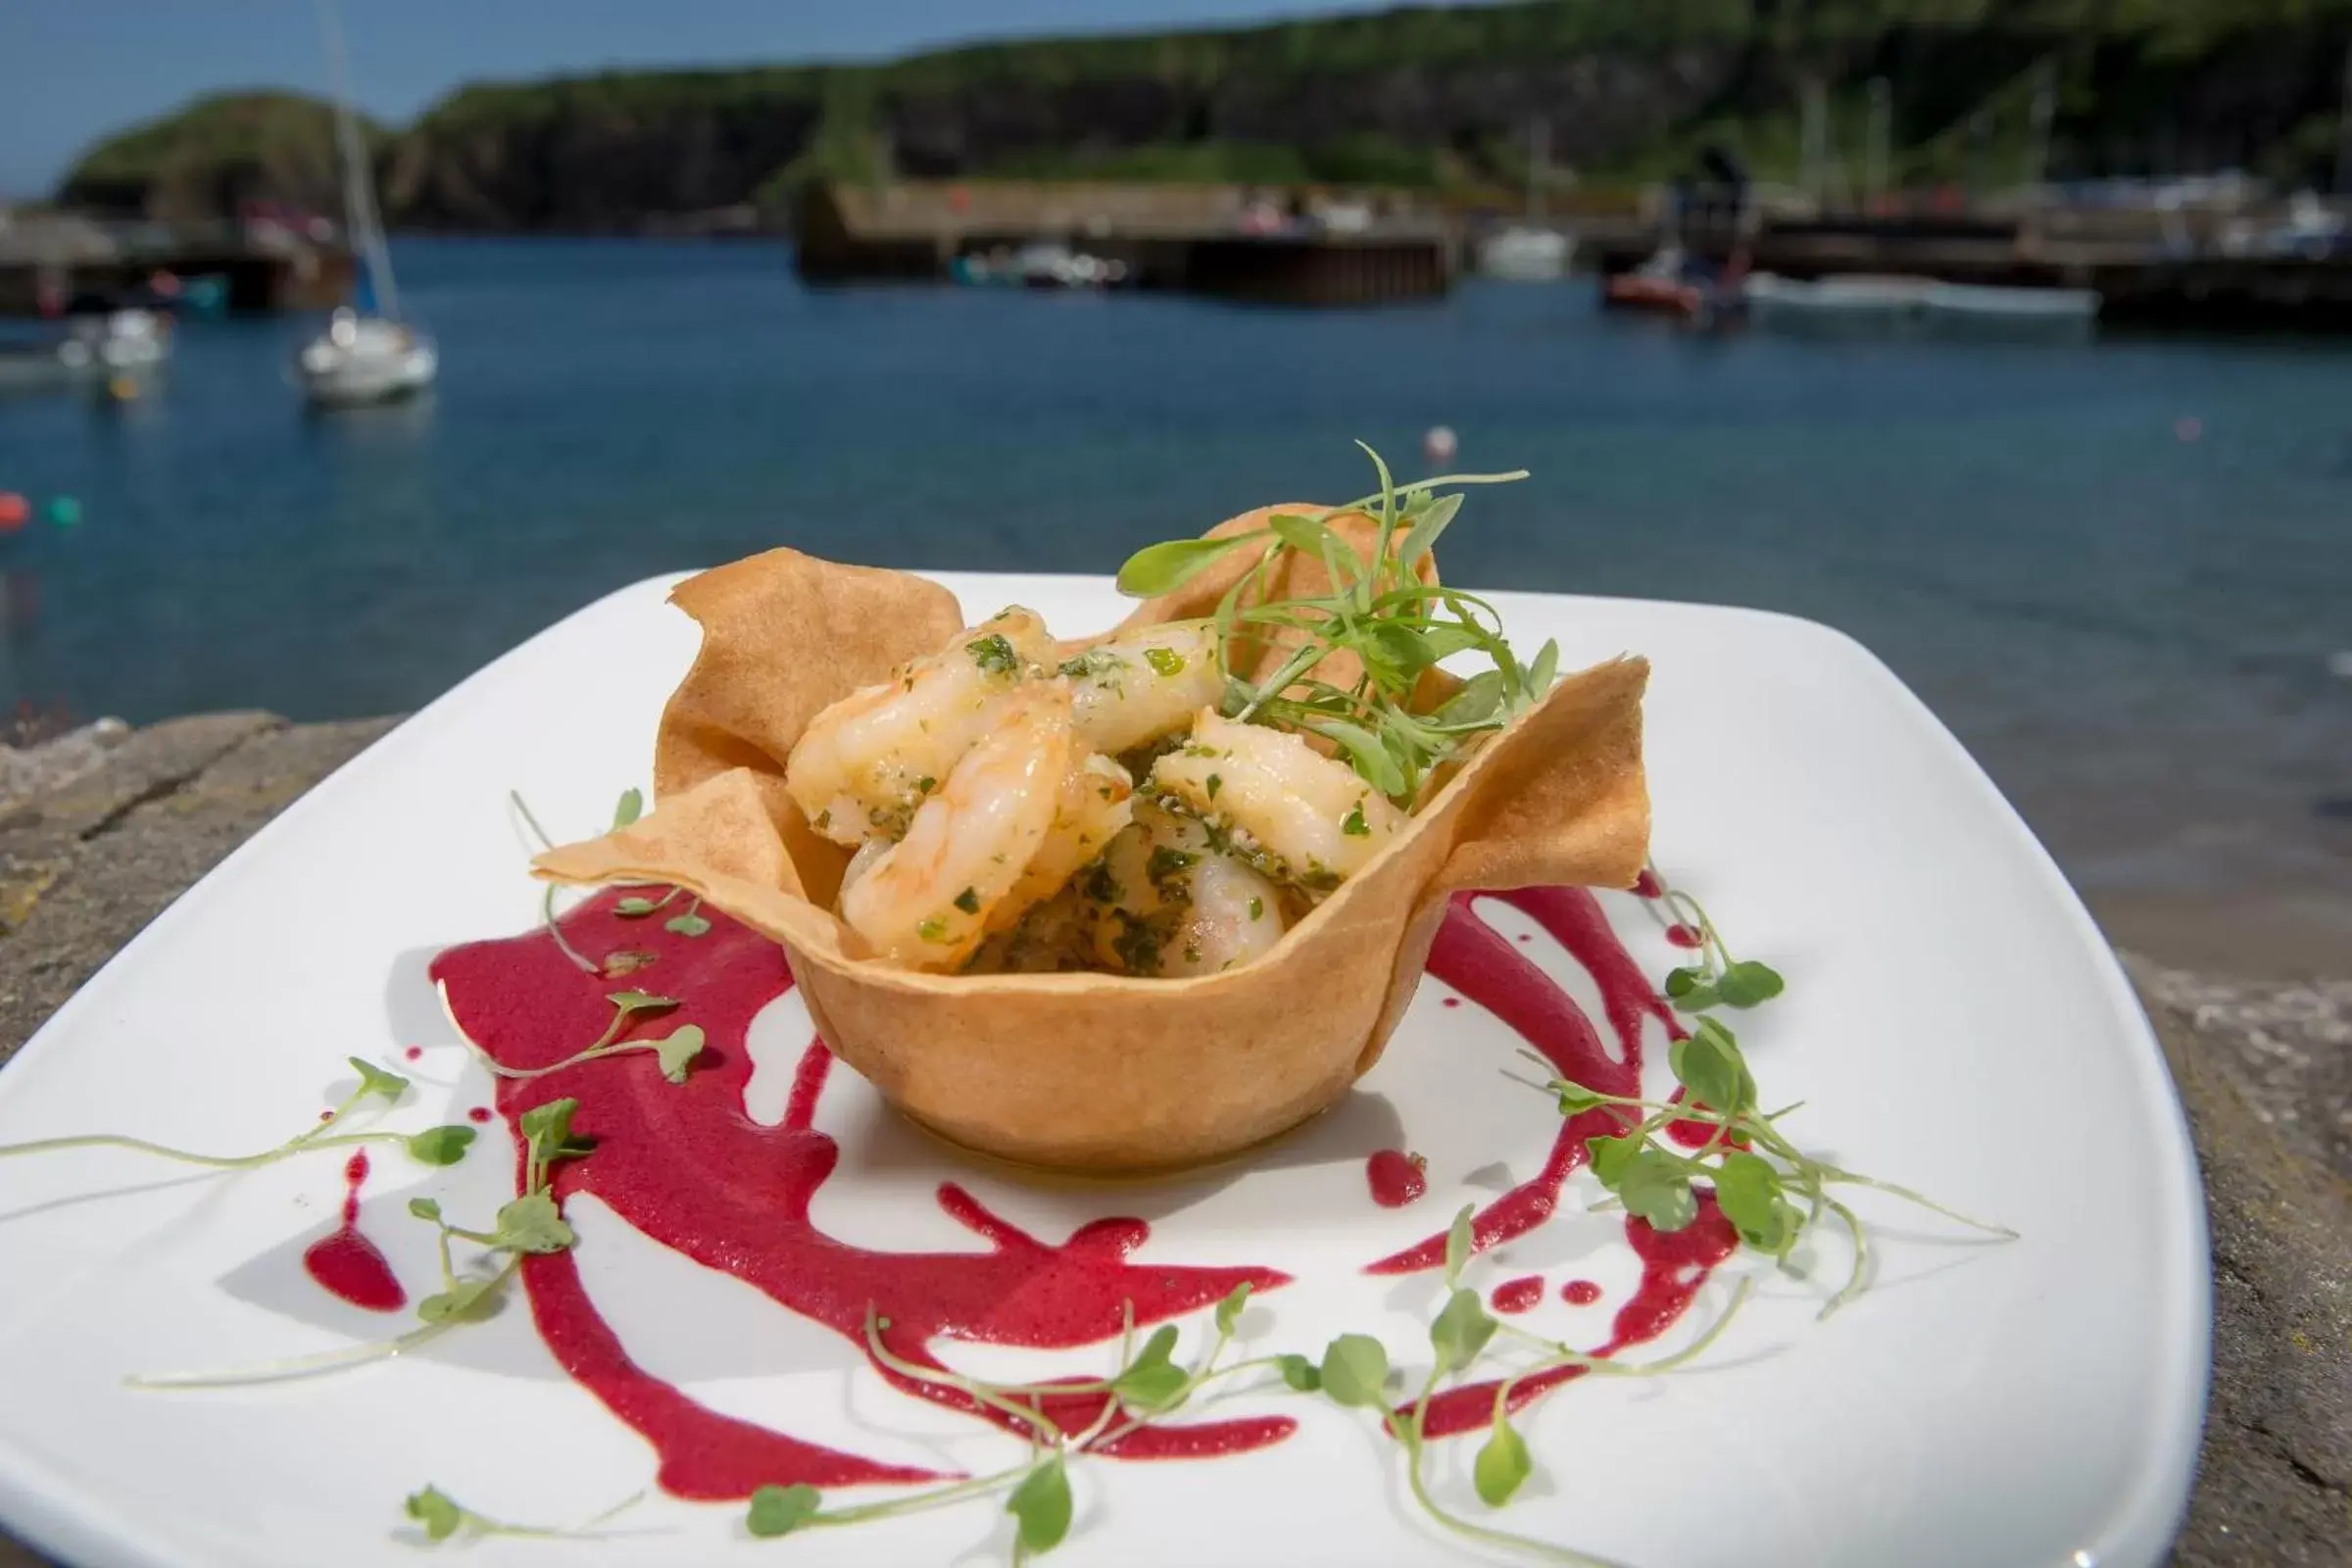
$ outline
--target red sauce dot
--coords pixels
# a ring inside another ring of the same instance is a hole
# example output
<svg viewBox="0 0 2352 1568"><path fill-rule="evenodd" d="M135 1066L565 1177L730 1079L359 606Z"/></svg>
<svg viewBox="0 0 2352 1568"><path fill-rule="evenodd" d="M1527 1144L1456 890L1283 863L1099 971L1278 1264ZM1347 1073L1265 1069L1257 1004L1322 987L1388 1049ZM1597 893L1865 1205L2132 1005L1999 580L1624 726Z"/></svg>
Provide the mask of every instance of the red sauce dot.
<svg viewBox="0 0 2352 1568"><path fill-rule="evenodd" d="M1370 1156L1366 1168L1367 1181L1373 1200L1383 1207L1400 1207L1420 1198L1426 1192L1425 1161L1399 1151L1384 1149Z"/></svg>
<svg viewBox="0 0 2352 1568"><path fill-rule="evenodd" d="M1446 997L1442 1000L1442 1005L1451 1008L1461 1006L1461 999L1454 997Z"/></svg>
<svg viewBox="0 0 2352 1568"><path fill-rule="evenodd" d="M407 1060L414 1061L420 1059L423 1050L419 1047L413 1046L406 1049L404 1054Z"/></svg>
<svg viewBox="0 0 2352 1568"><path fill-rule="evenodd" d="M1526 933L1520 933L1516 940L1522 944L1532 943L1533 939L1532 934Z"/></svg>
<svg viewBox="0 0 2352 1568"><path fill-rule="evenodd" d="M1633 890L1638 896L1647 899L1656 899L1662 895L1662 889L1658 880L1651 871L1644 869L1640 875Z"/></svg>
<svg viewBox="0 0 2352 1568"><path fill-rule="evenodd" d="M1703 934L1693 926L1679 923L1668 928L1665 934L1669 943L1679 948L1694 950L1703 945Z"/></svg>
<svg viewBox="0 0 2352 1568"><path fill-rule="evenodd" d="M1596 1282L1581 1279L1568 1282L1562 1289L1562 1298L1571 1304L1581 1306L1592 1304L1599 1300L1603 1293L1601 1288Z"/></svg>
<svg viewBox="0 0 2352 1568"><path fill-rule="evenodd" d="M488 1107L482 1106L476 1106L469 1109L467 1113L468 1119L476 1123L485 1123L489 1121L492 1113Z"/></svg>
<svg viewBox="0 0 2352 1568"><path fill-rule="evenodd" d="M1534 1307L1542 1298L1544 1282L1541 1276L1527 1276L1502 1283L1494 1288L1490 1298L1494 1310L1500 1313L1522 1313Z"/></svg>
<svg viewBox="0 0 2352 1568"><path fill-rule="evenodd" d="M326 1122L332 1120L335 1112L330 1108L320 1110L318 1118L319 1122Z"/></svg>

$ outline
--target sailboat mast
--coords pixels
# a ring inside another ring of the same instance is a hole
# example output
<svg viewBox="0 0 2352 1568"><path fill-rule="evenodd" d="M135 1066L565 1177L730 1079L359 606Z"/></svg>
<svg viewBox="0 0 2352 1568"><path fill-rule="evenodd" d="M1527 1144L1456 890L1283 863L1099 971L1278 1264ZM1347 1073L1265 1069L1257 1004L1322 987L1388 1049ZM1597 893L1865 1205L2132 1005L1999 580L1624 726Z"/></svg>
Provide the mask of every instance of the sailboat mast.
<svg viewBox="0 0 2352 1568"><path fill-rule="evenodd" d="M1548 175L1549 152L1549 123L1546 118L1539 117L1531 122L1528 185L1526 196L1527 216L1533 220L1539 214L1540 192Z"/></svg>
<svg viewBox="0 0 2352 1568"><path fill-rule="evenodd" d="M337 139L342 167L347 223L355 232L383 315L396 320L400 315L397 290L374 200L371 170L353 111L348 64L334 0L319 0L319 13L335 101Z"/></svg>

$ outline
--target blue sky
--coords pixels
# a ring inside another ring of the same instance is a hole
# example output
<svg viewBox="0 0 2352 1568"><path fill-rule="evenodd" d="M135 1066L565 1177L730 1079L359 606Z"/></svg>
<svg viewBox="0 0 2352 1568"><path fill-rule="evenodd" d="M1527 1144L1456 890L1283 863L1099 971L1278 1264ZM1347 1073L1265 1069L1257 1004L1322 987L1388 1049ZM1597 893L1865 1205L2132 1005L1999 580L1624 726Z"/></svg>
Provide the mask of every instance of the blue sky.
<svg viewBox="0 0 2352 1568"><path fill-rule="evenodd" d="M620 65L690 65L879 57L973 37L1200 24L1356 9L1346 0L342 0L358 100L371 114L399 122L462 80L535 76ZM198 92L242 86L322 87L325 71L314 0L0 0L0 193L22 196L45 191L81 148L116 127L153 116Z"/></svg>

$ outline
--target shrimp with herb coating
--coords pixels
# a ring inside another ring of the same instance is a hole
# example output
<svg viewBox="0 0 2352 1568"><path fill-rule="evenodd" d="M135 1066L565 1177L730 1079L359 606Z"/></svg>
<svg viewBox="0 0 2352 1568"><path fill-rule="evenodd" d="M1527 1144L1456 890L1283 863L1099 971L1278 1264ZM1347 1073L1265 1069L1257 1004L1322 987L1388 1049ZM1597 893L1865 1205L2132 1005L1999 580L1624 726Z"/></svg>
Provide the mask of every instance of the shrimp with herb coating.
<svg viewBox="0 0 2352 1568"><path fill-rule="evenodd" d="M1272 876L1314 892L1326 892L1359 870L1408 826L1408 818L1350 766L1317 752L1298 734L1224 718L1206 709L1197 715L1190 741L1155 761L1145 791L1207 824L1213 834Z"/></svg>
<svg viewBox="0 0 2352 1568"><path fill-rule="evenodd" d="M1146 804L1136 807L1134 823L1114 841L1100 866L1080 883L1080 892L1096 901L1095 958L1105 968L1142 976L1184 978L1216 972L1255 958L1271 949L1287 929L1280 889L1260 872L1213 848L1211 832L1200 823Z"/></svg>
<svg viewBox="0 0 2352 1568"><path fill-rule="evenodd" d="M1078 728L1094 750L1116 756L1187 728L1196 710L1216 703L1225 685L1214 625L1203 620L1147 626L1112 636L1060 663L1059 672L1071 681Z"/></svg>
<svg viewBox="0 0 2352 1568"><path fill-rule="evenodd" d="M820 834L853 848L873 837L896 838L923 800L940 785L966 751L999 724L1007 699L1054 658L1055 648L1040 616L1017 606L957 634L947 647L906 666L893 680L856 691L817 713L795 745L786 766L785 787Z"/></svg>
<svg viewBox="0 0 2352 1568"><path fill-rule="evenodd" d="M996 724L955 763L942 785L915 808L904 838L872 858L841 894L841 916L883 959L905 967L940 970L956 968L980 944L993 921L1009 926L1025 906L1015 897L1056 824L1064 788L1080 758L1066 686L1056 681L1033 683L1013 693Z"/></svg>

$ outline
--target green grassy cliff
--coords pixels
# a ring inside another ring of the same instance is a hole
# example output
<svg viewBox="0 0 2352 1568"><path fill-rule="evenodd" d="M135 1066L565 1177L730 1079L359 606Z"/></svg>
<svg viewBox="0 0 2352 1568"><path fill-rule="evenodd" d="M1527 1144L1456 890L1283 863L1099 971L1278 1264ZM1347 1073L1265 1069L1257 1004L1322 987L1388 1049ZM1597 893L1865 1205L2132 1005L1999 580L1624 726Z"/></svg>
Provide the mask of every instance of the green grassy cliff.
<svg viewBox="0 0 2352 1568"><path fill-rule="evenodd" d="M1370 181L1470 188L1515 185L1525 174L1528 126L1545 121L1555 162L1590 181L1643 178L1678 168L1707 142L1731 146L1767 177L1794 174L1803 83L1819 80L1828 92L1834 143L1851 169L1859 163L1873 78L1886 79L1898 177L2004 182L2026 172L2034 86L2046 76L2056 90L2051 173L2170 173L2241 166L2290 181L2330 175L2352 0L1527 0L1513 4L1392 10L1245 28L987 43L871 66L631 73L461 88L382 144L377 172L395 221L477 229L627 228L669 215L778 199L806 177L1084 175L1138 178ZM180 212L274 182L312 194L328 145L318 107L283 94L211 100L95 147L66 181L67 198Z"/></svg>

